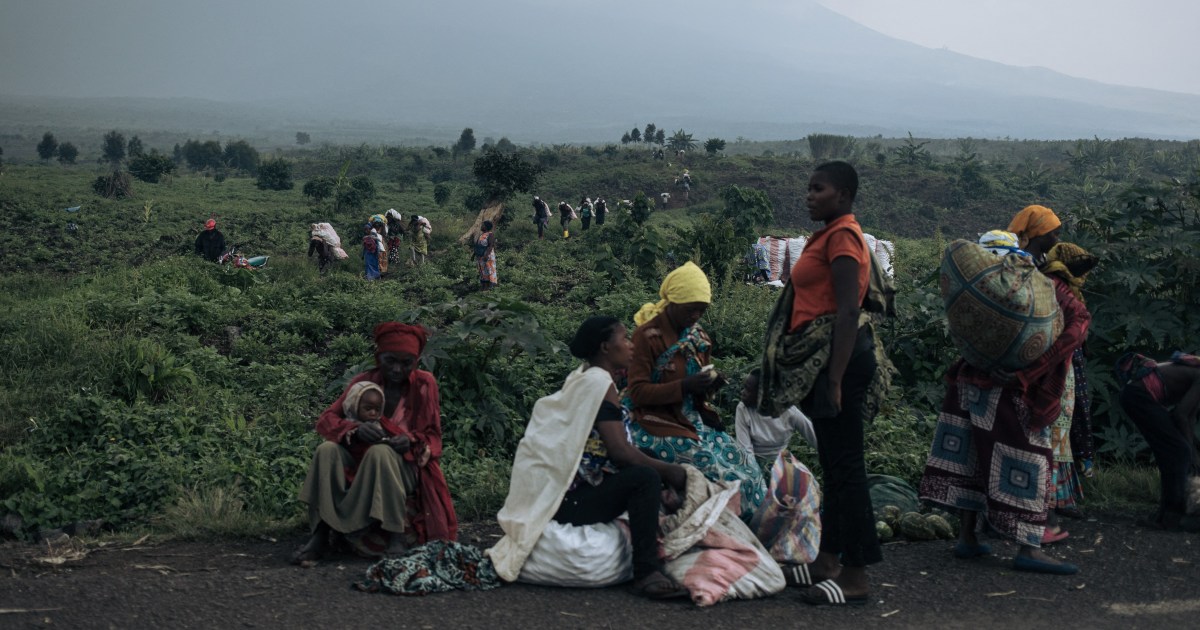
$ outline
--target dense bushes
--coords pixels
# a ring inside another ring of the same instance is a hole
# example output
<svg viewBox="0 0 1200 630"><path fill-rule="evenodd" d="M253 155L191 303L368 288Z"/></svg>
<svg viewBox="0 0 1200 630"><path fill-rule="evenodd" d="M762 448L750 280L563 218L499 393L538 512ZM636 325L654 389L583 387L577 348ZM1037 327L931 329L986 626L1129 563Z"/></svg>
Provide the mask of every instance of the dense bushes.
<svg viewBox="0 0 1200 630"><path fill-rule="evenodd" d="M401 169L471 198L472 165L430 149L322 147L288 163L307 181L304 190L260 191L254 180L235 176L216 186L207 178L183 176L156 188L153 221L139 202L96 199L75 217L80 232L62 232L62 212L88 184L88 173L20 166L5 175L13 193L0 201L0 362L0 510L20 514L30 530L88 518L143 522L166 513L182 519L204 501L271 520L301 514L294 496L315 442L312 421L356 371L371 363L369 330L379 321L398 317L422 321L434 331L425 362L442 384L447 476L464 515L489 515L504 494L508 464L534 401L555 388L574 363L560 347L586 316L605 312L629 321L641 303L653 300L668 259L721 258L726 270L714 264L714 302L703 321L716 341L715 363L733 382L715 401L731 419L741 378L758 360L767 315L778 293L739 282L745 234L769 208L792 229L806 224L791 218L811 164L805 157L701 159L705 171L688 209L656 210L646 197L674 175L633 151L587 153L571 147L541 149L536 162L549 168L536 192L548 199L605 193L611 213L605 226L537 241L526 198L507 210L519 219L500 232L498 289L480 296L468 251L454 242L475 217L439 207L430 189L397 188L391 175ZM919 473L943 390L941 376L954 354L944 329L936 273L945 241L932 228L915 240L904 235L942 224L947 238L973 237L975 231L1001 225L1040 188L1061 195L1048 203L1068 220L1064 239L1078 241L1103 259L1084 291L1094 316L1091 367L1099 431L1108 452L1134 457L1139 444L1112 404L1108 372L1113 355L1129 345L1160 355L1173 348L1196 349L1200 320L1183 306L1197 302L1197 181L1190 152L1152 161L1186 183L1130 186L1115 173L1090 144L1080 149L1078 169L1063 161L1033 168L963 160L886 159L863 169L862 220L877 236L895 232L899 316L882 327L884 342L899 371L896 389L867 435L871 469L914 479ZM429 265L399 265L383 283L361 281L355 228L378 206L429 216L435 225ZM217 212L227 238L272 255L271 266L260 272L224 269L188 256L199 218ZM334 221L352 258L322 276L304 258L308 222ZM305 198L340 201L332 208L304 204ZM732 182L745 194L718 195ZM630 210L616 204L621 195L635 199ZM905 150L926 151L931 147L913 140Z"/></svg>

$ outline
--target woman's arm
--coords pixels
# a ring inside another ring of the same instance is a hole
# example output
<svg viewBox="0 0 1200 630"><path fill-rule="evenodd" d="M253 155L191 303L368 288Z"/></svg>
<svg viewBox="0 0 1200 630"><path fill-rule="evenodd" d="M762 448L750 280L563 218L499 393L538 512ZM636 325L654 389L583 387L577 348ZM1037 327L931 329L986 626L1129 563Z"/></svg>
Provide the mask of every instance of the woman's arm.
<svg viewBox="0 0 1200 630"><path fill-rule="evenodd" d="M653 372L656 353L661 352L651 343L650 334L640 335L635 334L634 338L633 359L628 370L628 391L634 406L653 405L668 405L682 403L684 392L681 379L668 377L661 383L653 383L651 376Z"/></svg>
<svg viewBox="0 0 1200 630"><path fill-rule="evenodd" d="M831 273L837 310L833 330L830 361L828 371L831 401L840 413L842 407L841 390L842 379L849 362L857 336L860 311L859 292L859 262L850 256L840 256L831 261Z"/></svg>
<svg viewBox="0 0 1200 630"><path fill-rule="evenodd" d="M1058 278L1050 277L1055 287L1056 298L1063 316L1063 329L1051 348L1032 364L1016 373L1022 384L1027 387L1039 381L1052 370L1062 365L1076 349L1080 347L1086 338L1090 322L1090 314L1086 308L1071 292L1067 283Z"/></svg>
<svg viewBox="0 0 1200 630"><path fill-rule="evenodd" d="M623 421L601 421L596 423L596 427L604 444L610 459L620 468L636 465L648 466L657 471L664 482L678 490L683 490L686 485L686 473L682 466L666 463L648 456L628 442ZM617 406L620 404L614 387L610 391L605 400Z"/></svg>
<svg viewBox="0 0 1200 630"><path fill-rule="evenodd" d="M424 464L421 460L422 455L427 452L426 462L429 458L439 459L443 450L442 429L440 419L440 396L438 386L432 375L422 375L417 377L412 385L415 389L409 393L417 396L409 426L408 434L411 441L410 448L419 464Z"/></svg>

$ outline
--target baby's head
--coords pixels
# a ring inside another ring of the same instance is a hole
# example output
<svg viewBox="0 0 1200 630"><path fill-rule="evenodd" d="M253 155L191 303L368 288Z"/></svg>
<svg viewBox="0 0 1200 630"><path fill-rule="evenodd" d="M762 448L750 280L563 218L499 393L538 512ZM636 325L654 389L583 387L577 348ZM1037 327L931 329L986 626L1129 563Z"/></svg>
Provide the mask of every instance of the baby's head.
<svg viewBox="0 0 1200 630"><path fill-rule="evenodd" d="M369 381L361 381L351 386L343 401L343 414L346 419L364 423L379 421L383 415L384 401L383 392L379 385Z"/></svg>
<svg viewBox="0 0 1200 630"><path fill-rule="evenodd" d="M761 368L755 368L748 373L743 382L743 386L740 395L741 402L751 409L757 409L758 389L761 372Z"/></svg>
<svg viewBox="0 0 1200 630"><path fill-rule="evenodd" d="M377 422L382 416L384 402L382 394L376 389L368 389L360 396L357 411L357 417L360 422Z"/></svg>

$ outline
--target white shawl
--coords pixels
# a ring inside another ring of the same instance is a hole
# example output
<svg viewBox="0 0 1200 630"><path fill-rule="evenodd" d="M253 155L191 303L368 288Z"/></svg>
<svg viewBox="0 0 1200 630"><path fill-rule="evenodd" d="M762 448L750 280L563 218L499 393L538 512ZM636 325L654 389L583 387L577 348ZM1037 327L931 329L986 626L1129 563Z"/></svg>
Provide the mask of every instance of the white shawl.
<svg viewBox="0 0 1200 630"><path fill-rule="evenodd" d="M509 583L516 580L527 557L538 541L545 527L556 512L578 468L582 453L603 399L613 383L610 373L602 368L581 366L568 376L559 391L536 402L524 435L516 451L508 496L496 519L506 535L486 552L500 577Z"/></svg>

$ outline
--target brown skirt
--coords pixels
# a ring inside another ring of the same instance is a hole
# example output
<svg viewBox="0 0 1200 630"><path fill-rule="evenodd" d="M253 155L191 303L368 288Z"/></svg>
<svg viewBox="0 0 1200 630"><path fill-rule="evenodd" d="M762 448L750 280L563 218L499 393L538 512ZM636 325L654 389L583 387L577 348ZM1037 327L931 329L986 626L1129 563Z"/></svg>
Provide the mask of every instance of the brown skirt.
<svg viewBox="0 0 1200 630"><path fill-rule="evenodd" d="M410 527L406 511L406 499L416 488L416 474L411 465L387 445L375 445L367 450L358 466L352 483L346 483L345 469L355 464L348 450L335 443L327 441L318 446L298 498L309 505L310 525L314 528L323 521L336 531L347 534L363 530L374 522L378 522L381 529L388 532L403 533Z"/></svg>

